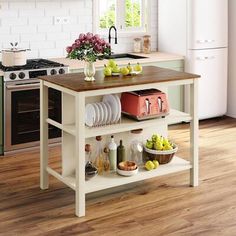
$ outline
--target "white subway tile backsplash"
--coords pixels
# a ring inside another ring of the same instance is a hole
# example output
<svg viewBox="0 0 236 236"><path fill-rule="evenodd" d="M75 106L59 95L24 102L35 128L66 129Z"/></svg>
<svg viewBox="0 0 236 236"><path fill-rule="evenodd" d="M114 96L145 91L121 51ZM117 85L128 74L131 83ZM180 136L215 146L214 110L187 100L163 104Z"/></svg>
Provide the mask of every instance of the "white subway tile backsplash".
<svg viewBox="0 0 236 236"><path fill-rule="evenodd" d="M9 42L19 42L20 47L29 47L32 49L27 53L29 58L45 57L46 58L59 57L66 56L65 47L73 43L80 33L92 32L93 26L92 18L93 14L92 4L93 0L0 0L0 47L9 47ZM157 0L149 0L151 7L150 13L151 15L151 24L150 29L152 49L157 49ZM133 51L133 41L134 35L120 35L118 30L118 45L113 45L113 48L118 52ZM69 17L69 21L68 24L55 24L55 17ZM108 33L103 36L107 39Z"/></svg>
<svg viewBox="0 0 236 236"><path fill-rule="evenodd" d="M34 42L46 40L46 33L40 33L30 34L30 32L26 34L21 34L20 36L20 40L23 41L27 41Z"/></svg>
<svg viewBox="0 0 236 236"><path fill-rule="evenodd" d="M29 25L52 25L53 23L53 17L31 17L28 19Z"/></svg>

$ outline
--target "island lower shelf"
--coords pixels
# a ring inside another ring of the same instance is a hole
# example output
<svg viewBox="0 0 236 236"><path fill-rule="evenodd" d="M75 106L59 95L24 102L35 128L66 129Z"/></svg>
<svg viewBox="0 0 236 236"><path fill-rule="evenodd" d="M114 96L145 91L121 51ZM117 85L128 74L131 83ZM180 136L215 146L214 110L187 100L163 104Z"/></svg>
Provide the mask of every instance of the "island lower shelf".
<svg viewBox="0 0 236 236"><path fill-rule="evenodd" d="M174 156L171 162L167 164L161 165L156 169L149 171L145 170L144 167L140 167L138 173L135 175L127 177L121 176L115 172L107 173L109 174L98 175L86 181L85 186L85 193L90 193L110 188L115 187L144 180L173 173L175 173L191 169L192 167L189 161L187 161L179 157ZM66 184L66 185L75 190L76 188L76 182L74 174L69 176L64 177L56 172L50 168L47 168L48 172Z"/></svg>

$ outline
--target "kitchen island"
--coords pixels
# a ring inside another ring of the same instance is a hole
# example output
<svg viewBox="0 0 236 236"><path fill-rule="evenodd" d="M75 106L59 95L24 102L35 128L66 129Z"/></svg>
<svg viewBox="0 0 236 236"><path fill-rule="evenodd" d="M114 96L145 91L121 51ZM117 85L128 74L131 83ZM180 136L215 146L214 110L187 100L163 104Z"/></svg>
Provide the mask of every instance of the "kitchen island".
<svg viewBox="0 0 236 236"><path fill-rule="evenodd" d="M196 75L152 66L143 67L143 73L135 76L117 77L104 77L101 71L95 74L95 82L84 82L84 73L75 73L64 75L48 76L40 77L40 100L41 139L40 164L40 185L41 189L47 189L49 184L48 175L50 174L57 178L75 191L76 216L85 216L85 194L143 180L186 170L190 170L190 186L198 186L198 129L197 106L197 80L200 76ZM176 156L173 159L169 164L161 165L158 169L151 171L146 171L141 168L137 175L129 177L123 177L113 173L106 175L99 175L88 181L85 180L85 139L99 135L116 134L135 129L145 128L159 126L167 130L169 124L185 121L190 123L190 162ZM153 88L161 90L169 86L176 85L190 85L191 99L191 110L190 114L171 109L170 114L164 118L157 118L138 122L128 118L122 118L120 123L111 125L96 127L85 127L85 106L87 98L110 94L119 94L119 93ZM57 172L48 166L48 125L50 124L62 130L62 173ZM52 88L62 92L62 122L58 123L48 117L48 88Z"/></svg>

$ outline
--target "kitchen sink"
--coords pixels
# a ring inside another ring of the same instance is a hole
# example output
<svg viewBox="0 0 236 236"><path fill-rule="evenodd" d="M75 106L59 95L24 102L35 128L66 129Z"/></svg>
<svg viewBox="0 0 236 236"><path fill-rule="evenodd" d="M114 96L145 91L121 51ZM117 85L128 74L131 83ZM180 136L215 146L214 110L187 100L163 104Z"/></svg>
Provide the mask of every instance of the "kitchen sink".
<svg viewBox="0 0 236 236"><path fill-rule="evenodd" d="M122 53L124 54L113 54L107 57L105 57L105 59L109 59L124 60L129 60L138 59L142 59L147 58L147 57L135 55L127 53Z"/></svg>

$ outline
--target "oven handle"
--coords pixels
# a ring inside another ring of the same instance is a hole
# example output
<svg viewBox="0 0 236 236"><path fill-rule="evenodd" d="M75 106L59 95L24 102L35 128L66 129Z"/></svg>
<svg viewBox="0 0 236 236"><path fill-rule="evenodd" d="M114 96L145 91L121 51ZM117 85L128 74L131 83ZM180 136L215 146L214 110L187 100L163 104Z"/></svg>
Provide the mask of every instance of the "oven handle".
<svg viewBox="0 0 236 236"><path fill-rule="evenodd" d="M37 83L28 84L24 84L12 85L6 85L6 88L9 90L13 90L26 89L30 89L39 88L39 82L35 82Z"/></svg>

